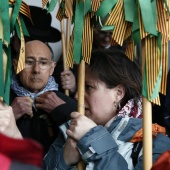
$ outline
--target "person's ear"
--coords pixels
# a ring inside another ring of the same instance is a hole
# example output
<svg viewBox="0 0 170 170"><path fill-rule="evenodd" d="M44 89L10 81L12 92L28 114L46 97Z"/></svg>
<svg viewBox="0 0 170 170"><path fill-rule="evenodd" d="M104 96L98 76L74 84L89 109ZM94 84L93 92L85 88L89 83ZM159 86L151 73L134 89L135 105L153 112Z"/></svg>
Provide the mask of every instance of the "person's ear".
<svg viewBox="0 0 170 170"><path fill-rule="evenodd" d="M15 59L13 59L13 67L15 72L16 72L18 63L19 62Z"/></svg>
<svg viewBox="0 0 170 170"><path fill-rule="evenodd" d="M57 64L56 62L53 62L50 70L50 75L52 75Z"/></svg>
<svg viewBox="0 0 170 170"><path fill-rule="evenodd" d="M122 100L125 95L125 89L123 85L119 85L115 87L116 89L116 102L119 103L120 103L121 99Z"/></svg>

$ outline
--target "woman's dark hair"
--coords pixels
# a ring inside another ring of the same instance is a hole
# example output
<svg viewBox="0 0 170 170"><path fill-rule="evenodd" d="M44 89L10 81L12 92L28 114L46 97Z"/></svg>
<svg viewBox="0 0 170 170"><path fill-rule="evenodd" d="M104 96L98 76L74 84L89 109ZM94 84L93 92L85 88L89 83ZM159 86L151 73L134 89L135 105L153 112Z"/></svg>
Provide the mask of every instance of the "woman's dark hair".
<svg viewBox="0 0 170 170"><path fill-rule="evenodd" d="M140 98L142 90L142 79L141 70L139 66L136 62L131 61L123 52L118 50L101 49L99 50L92 51L90 64L89 67L90 71L92 75L93 76L98 79L105 83L108 88L113 88L121 84L125 89L125 95L122 101L121 102L121 106L124 106L128 100L134 98L135 100Z"/></svg>

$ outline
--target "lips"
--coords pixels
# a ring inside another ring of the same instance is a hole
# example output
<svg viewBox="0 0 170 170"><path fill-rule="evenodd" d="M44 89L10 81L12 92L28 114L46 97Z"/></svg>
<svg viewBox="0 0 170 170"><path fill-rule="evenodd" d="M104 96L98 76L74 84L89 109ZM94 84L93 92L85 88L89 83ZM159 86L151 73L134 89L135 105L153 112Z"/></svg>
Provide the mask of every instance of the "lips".
<svg viewBox="0 0 170 170"><path fill-rule="evenodd" d="M38 82L42 80L38 77L33 77L32 76L31 81L35 81Z"/></svg>

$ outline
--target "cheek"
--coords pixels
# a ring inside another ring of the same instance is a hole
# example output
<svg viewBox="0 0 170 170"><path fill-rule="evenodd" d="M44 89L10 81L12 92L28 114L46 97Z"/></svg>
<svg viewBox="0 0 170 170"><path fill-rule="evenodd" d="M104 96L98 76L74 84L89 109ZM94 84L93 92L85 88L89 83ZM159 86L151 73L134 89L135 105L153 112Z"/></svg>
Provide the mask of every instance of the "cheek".
<svg viewBox="0 0 170 170"><path fill-rule="evenodd" d="M101 97L93 97L95 98L90 98L88 99L88 103L90 110L93 115L96 115L103 111L103 110L105 106L105 102L104 104L103 100L101 100Z"/></svg>
<svg viewBox="0 0 170 170"><path fill-rule="evenodd" d="M27 83L30 75L30 72L26 72L24 69L19 75L20 80L22 84L23 84Z"/></svg>
<svg viewBox="0 0 170 170"><path fill-rule="evenodd" d="M114 113L113 112L114 107L113 102L114 104L113 99L109 94L103 94L99 96L97 96L94 98L90 98L88 102L89 102L89 104L91 111L93 114L104 115L104 113L110 114Z"/></svg>

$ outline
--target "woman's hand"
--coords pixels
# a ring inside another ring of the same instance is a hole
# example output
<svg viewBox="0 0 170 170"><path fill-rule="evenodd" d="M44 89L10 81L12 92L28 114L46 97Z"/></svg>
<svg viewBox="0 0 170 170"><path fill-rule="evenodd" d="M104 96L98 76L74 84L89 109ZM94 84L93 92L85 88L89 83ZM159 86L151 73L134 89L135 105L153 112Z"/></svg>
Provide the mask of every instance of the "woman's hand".
<svg viewBox="0 0 170 170"><path fill-rule="evenodd" d="M90 119L85 116L80 114L81 113L76 112L72 112L71 115L71 123L69 129L67 131L67 135L72 138L76 140L77 141L78 141L92 128L96 126L97 126L95 122L94 122Z"/></svg>
<svg viewBox="0 0 170 170"><path fill-rule="evenodd" d="M77 164L80 160L81 157L79 152L77 148L77 142L75 140L68 137L65 144L64 149L64 159L67 165L72 165Z"/></svg>

